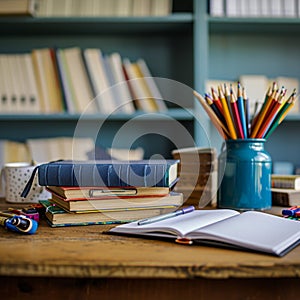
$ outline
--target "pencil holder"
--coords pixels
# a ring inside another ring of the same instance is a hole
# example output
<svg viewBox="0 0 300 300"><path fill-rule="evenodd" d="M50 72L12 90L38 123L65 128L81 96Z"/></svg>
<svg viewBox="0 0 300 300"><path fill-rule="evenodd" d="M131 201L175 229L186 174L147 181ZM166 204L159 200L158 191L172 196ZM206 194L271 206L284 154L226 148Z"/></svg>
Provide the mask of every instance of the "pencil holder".
<svg viewBox="0 0 300 300"><path fill-rule="evenodd" d="M229 208L239 210L263 210L271 208L272 201L271 196L271 181L272 161L269 153L265 151L264 147L265 139L238 139L236 140L226 140L226 149L224 144L218 160L219 166L219 186L217 202L219 208Z"/></svg>

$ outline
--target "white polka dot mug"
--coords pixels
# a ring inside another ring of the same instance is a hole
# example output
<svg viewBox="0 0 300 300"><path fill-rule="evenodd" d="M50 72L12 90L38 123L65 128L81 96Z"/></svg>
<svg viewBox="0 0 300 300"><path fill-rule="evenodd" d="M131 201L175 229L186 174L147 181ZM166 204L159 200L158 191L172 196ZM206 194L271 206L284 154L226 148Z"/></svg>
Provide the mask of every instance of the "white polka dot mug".
<svg viewBox="0 0 300 300"><path fill-rule="evenodd" d="M4 176L5 194L5 198L7 202L14 203L36 203L40 200L45 200L50 198L51 194L38 184L37 177L34 180L31 190L26 198L20 196L33 171L35 166L29 164L25 162L17 162L15 163L9 163L5 164L2 170L2 176Z"/></svg>

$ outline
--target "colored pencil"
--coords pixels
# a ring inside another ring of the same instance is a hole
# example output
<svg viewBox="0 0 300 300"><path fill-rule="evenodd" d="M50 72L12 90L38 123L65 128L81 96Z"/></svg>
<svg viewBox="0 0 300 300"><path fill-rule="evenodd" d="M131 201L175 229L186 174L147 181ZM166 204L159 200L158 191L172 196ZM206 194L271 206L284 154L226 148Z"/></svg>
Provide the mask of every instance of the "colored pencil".
<svg viewBox="0 0 300 300"><path fill-rule="evenodd" d="M279 99L274 100L270 106L270 108L266 115L266 116L262 125L258 132L256 137L259 138L263 138L268 129L271 125L276 116L276 115L280 108L283 101L284 93L286 92L282 91L280 97L277 98Z"/></svg>
<svg viewBox="0 0 300 300"><path fill-rule="evenodd" d="M287 114L292 108L294 105L296 98L296 92L295 88L293 92L291 95L288 99L283 105L280 109L278 113L273 121L271 125L267 131L264 137L265 138L267 139L273 132L283 120Z"/></svg>
<svg viewBox="0 0 300 300"><path fill-rule="evenodd" d="M237 137L235 129L233 123L233 121L230 114L228 107L227 102L223 93L220 87L218 87L219 98L222 104L224 114L224 118L225 118L229 133L230 133L230 137L233 139L237 139Z"/></svg>
<svg viewBox="0 0 300 300"><path fill-rule="evenodd" d="M238 138L245 138L241 122L240 117L239 111L238 109L237 100L235 96L232 91L231 96L231 103L230 101L231 109L232 111L235 124L235 126Z"/></svg>
<svg viewBox="0 0 300 300"><path fill-rule="evenodd" d="M218 109L222 115L224 115L223 108L221 102L215 89L213 87L211 88L212 96L213 100Z"/></svg>
<svg viewBox="0 0 300 300"><path fill-rule="evenodd" d="M220 134L224 139L228 139L228 138L230 135L227 129L221 122L215 114L211 108L206 102L204 98L198 93L195 91L194 90L194 95L198 100L202 106L205 111L206 111L212 122Z"/></svg>
<svg viewBox="0 0 300 300"><path fill-rule="evenodd" d="M251 129L250 114L250 107L249 100L246 93L245 87L243 87L243 91L242 91L244 103L245 114L246 122L247 132L247 136L250 136Z"/></svg>
<svg viewBox="0 0 300 300"><path fill-rule="evenodd" d="M218 108L216 104L213 100L210 94L205 94L205 99L207 103L212 109L216 115L219 119L224 125L225 127L226 122L224 117L223 115Z"/></svg>
<svg viewBox="0 0 300 300"><path fill-rule="evenodd" d="M237 91L238 93L237 101L238 113L239 113L242 127L244 138L247 138L247 127L245 111L244 107L244 103L242 93L242 88L239 82L238 83Z"/></svg>
<svg viewBox="0 0 300 300"><path fill-rule="evenodd" d="M265 100L260 112L257 117L257 120L254 125L250 136L251 138L255 138L258 131L259 130L262 123L271 103L273 98L275 98L277 92L278 92L276 83L273 83L273 86L271 95L269 94L269 90L265 98Z"/></svg>

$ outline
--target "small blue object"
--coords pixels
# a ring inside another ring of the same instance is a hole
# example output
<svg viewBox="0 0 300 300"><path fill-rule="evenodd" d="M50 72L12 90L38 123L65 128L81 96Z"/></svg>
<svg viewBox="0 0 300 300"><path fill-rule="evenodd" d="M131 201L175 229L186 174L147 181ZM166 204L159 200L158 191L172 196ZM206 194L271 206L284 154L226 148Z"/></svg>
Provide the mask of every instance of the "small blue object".
<svg viewBox="0 0 300 300"><path fill-rule="evenodd" d="M282 215L291 217L295 216L295 213L299 211L300 211L300 208L295 208L297 209L286 209L282 210Z"/></svg>
<svg viewBox="0 0 300 300"><path fill-rule="evenodd" d="M6 229L16 232L26 234L34 234L37 230L38 226L38 222L32 219L22 216L14 216L10 218L8 218L6 219L4 225Z"/></svg>

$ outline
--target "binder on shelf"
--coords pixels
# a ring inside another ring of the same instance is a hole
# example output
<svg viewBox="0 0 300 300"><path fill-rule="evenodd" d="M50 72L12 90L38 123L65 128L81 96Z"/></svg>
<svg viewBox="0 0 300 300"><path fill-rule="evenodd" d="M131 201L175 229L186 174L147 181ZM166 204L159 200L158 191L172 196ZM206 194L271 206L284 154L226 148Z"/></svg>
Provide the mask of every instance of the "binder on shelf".
<svg viewBox="0 0 300 300"><path fill-rule="evenodd" d="M71 48L67 48L62 50L66 62L66 66L65 70L67 75L68 88L70 89L76 105L78 113L86 112L93 113L97 112L97 109L95 101L93 101L94 97L91 88L88 78L83 59L80 47L73 47Z"/></svg>
<svg viewBox="0 0 300 300"><path fill-rule="evenodd" d="M109 82L107 76L105 68L103 55L101 50L96 48L83 49L83 53L87 69L91 80L91 84L94 90L94 95L100 112L105 114L109 114L113 113L116 108L115 100L113 96Z"/></svg>
<svg viewBox="0 0 300 300"><path fill-rule="evenodd" d="M114 52L108 56L108 66L111 70L112 75L112 79L114 83L112 87L113 91L117 94L116 95L118 101L117 106L117 111L129 114L131 114L135 112L134 104L133 104L132 100L126 79L124 75L121 56L118 52Z"/></svg>
<svg viewBox="0 0 300 300"><path fill-rule="evenodd" d="M156 83L155 80L152 75L145 60L141 58L139 59L138 59L136 63L138 68L139 68L141 75L143 76L150 91L150 93L157 106L159 111L163 112L168 110L166 103L165 103Z"/></svg>
<svg viewBox="0 0 300 300"><path fill-rule="evenodd" d="M32 16L36 14L38 6L38 1L36 0L1 0L0 5L0 15L30 15Z"/></svg>
<svg viewBox="0 0 300 300"><path fill-rule="evenodd" d="M143 111L148 112L154 112L158 111L158 108L152 96L145 80L140 72L136 63L131 63L129 59L125 58L123 62L124 69L128 77L128 83L131 89L130 89L132 93L134 102L136 103L137 108Z"/></svg>
<svg viewBox="0 0 300 300"><path fill-rule="evenodd" d="M27 88L28 98L29 107L30 107L29 113L41 113L41 107L40 98L38 92L36 79L34 75L34 72L32 58L31 54L27 53L23 55L24 70L25 70L24 76L25 80L25 84Z"/></svg>
<svg viewBox="0 0 300 300"><path fill-rule="evenodd" d="M65 105L65 108L68 113L73 114L77 112L77 107L75 101L74 93L71 89L71 87L69 83L70 80L67 67L65 58L64 53L62 49L57 49L56 51L56 55L58 68L58 72L61 84L62 92L64 96L63 97Z"/></svg>

